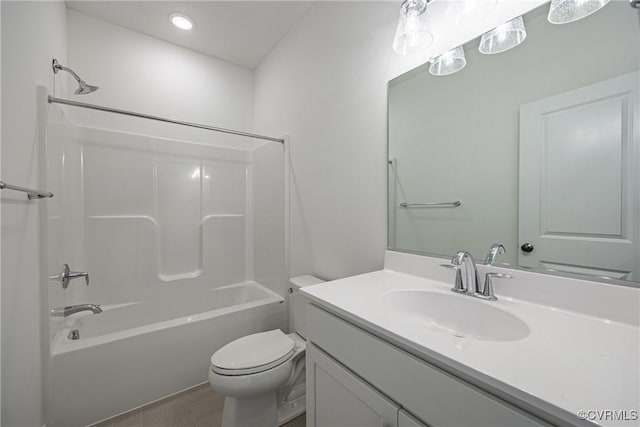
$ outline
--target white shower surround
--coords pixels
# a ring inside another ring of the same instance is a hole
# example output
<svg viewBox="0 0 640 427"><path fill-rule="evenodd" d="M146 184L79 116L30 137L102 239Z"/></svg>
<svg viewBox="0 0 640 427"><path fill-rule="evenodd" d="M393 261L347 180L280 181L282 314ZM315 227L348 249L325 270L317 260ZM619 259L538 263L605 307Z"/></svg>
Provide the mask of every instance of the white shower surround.
<svg viewBox="0 0 640 427"><path fill-rule="evenodd" d="M90 272L90 287L74 280L65 291L54 281L49 286L49 308L86 303L101 304L105 311L96 315L86 312L63 319L50 317L49 426L85 426L207 381L210 354L232 340L251 333L286 327L285 291L285 221L284 148L278 143L253 144L253 150L236 150L212 145L220 136L205 144L76 126L62 116L61 121L51 119L47 131L47 186L55 195L48 205L48 274L55 274L65 262L74 270ZM66 335L75 328L80 332L80 340L69 340Z"/></svg>

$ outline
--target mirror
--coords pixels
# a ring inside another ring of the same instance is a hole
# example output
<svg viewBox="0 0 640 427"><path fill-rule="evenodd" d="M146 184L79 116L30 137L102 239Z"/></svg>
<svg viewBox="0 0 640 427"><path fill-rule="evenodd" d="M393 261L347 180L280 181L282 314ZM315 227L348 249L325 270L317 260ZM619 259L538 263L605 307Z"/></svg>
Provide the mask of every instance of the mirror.
<svg viewBox="0 0 640 427"><path fill-rule="evenodd" d="M640 44L638 12L625 1L613 1L593 15L570 24L556 25L547 22L548 4L524 15L527 36L523 43L503 53L487 55L479 52L479 38L464 45L467 66L453 75L432 76L427 63L389 82L389 168L389 249L450 257L458 250L467 250L481 263L491 243L502 243L507 253L498 255L496 263L601 278L638 287L640 279L640 114L638 103Z"/></svg>

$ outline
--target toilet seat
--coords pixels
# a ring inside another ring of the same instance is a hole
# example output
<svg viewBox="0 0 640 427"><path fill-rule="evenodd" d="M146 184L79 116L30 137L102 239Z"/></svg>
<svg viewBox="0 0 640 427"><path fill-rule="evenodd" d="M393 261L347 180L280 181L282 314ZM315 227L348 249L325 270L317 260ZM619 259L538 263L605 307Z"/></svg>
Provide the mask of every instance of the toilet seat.
<svg viewBox="0 0 640 427"><path fill-rule="evenodd" d="M233 376L248 375L263 372L283 364L293 357L296 352L296 342L290 338L279 329L246 336L238 339L224 346L211 356L211 370L220 375Z"/></svg>

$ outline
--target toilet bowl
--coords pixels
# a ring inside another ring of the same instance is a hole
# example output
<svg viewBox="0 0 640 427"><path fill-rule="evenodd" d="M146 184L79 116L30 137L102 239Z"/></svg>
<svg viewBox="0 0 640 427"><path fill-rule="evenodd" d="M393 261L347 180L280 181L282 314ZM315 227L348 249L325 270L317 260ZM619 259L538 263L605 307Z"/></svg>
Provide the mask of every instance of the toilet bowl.
<svg viewBox="0 0 640 427"><path fill-rule="evenodd" d="M212 355L209 376L210 385L217 391L225 395L222 424L223 427L274 427L279 426L305 412L304 373L305 359L304 318L305 300L298 292L299 288L324 282L320 279L309 275L296 277L290 280L289 297L289 328L295 332L287 334L278 329L249 335L231 342L221 348Z"/></svg>

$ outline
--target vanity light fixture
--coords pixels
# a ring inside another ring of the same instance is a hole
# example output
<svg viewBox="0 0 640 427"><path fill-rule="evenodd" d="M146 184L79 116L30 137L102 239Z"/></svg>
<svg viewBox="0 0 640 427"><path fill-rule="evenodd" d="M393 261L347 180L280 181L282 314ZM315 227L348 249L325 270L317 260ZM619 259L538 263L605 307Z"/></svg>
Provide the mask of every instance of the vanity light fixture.
<svg viewBox="0 0 640 427"><path fill-rule="evenodd" d="M398 53L402 55L409 55L421 53L433 43L433 36L428 29L427 16L427 5L432 0L404 0L400 8L400 16L393 44L393 49Z"/></svg>
<svg viewBox="0 0 640 427"><path fill-rule="evenodd" d="M190 17L182 13L176 13L178 12L170 14L169 18L172 24L176 27L182 30L190 30L194 27L193 21Z"/></svg>
<svg viewBox="0 0 640 427"><path fill-rule="evenodd" d="M480 42L479 51L484 54L495 54L504 52L515 47L524 41L527 35L524 23L523 17L519 15L519 17L507 22L484 34L483 35Z"/></svg>
<svg viewBox="0 0 640 427"><path fill-rule="evenodd" d="M464 1L458 1L450 2L448 6L449 7L448 11L455 16L456 21L461 22L472 20L480 20L485 18L492 12L493 12L497 4L497 0L468 0Z"/></svg>
<svg viewBox="0 0 640 427"><path fill-rule="evenodd" d="M433 76L443 76L452 74L463 69L466 65L466 61L463 46L459 46L454 48L431 60L429 71Z"/></svg>
<svg viewBox="0 0 640 427"><path fill-rule="evenodd" d="M610 0L552 0L548 16L548 21L553 24L564 24L576 21L586 17L594 13L609 3Z"/></svg>

